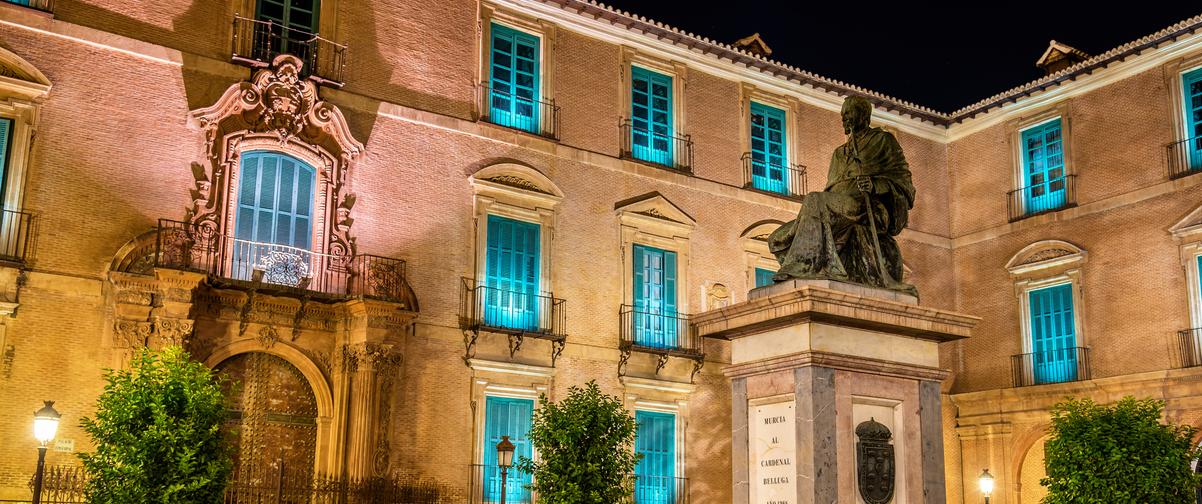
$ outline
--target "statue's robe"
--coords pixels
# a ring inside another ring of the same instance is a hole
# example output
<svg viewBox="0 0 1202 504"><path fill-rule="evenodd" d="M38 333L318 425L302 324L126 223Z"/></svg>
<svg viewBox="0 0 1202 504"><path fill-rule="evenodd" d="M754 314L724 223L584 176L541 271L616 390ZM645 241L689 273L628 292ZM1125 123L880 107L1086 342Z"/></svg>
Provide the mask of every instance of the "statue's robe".
<svg viewBox="0 0 1202 504"><path fill-rule="evenodd" d="M769 248L781 264L775 279L780 282L789 278L837 280L914 293L913 287L902 282L903 269L900 251L894 238L908 224L908 212L913 206L915 194L910 171L900 146L892 134L879 128L868 128L835 150L831 157L826 190L805 195L797 218L783 225L769 236ZM887 275L883 275L879 268L867 214L869 206L873 214ZM866 205L864 195L857 186L856 178L865 175L871 177L870 205ZM858 152L858 162L853 155Z"/></svg>

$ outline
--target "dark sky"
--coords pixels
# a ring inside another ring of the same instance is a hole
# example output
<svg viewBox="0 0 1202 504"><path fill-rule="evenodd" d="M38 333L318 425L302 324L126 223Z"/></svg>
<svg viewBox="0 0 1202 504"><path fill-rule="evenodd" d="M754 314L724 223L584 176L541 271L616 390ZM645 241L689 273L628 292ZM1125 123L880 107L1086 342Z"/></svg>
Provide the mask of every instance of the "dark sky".
<svg viewBox="0 0 1202 504"><path fill-rule="evenodd" d="M1094 55L1161 29L1202 12L1202 2L1176 2L1136 1L1079 3L1053 0L967 0L951 5L900 0L879 5L855 0L795 1L727 0L720 3L680 0L600 0L613 7L635 13L714 40L729 42L758 31L774 52L771 58L826 77L862 86L947 113L1043 75L1034 65L1051 38Z"/></svg>

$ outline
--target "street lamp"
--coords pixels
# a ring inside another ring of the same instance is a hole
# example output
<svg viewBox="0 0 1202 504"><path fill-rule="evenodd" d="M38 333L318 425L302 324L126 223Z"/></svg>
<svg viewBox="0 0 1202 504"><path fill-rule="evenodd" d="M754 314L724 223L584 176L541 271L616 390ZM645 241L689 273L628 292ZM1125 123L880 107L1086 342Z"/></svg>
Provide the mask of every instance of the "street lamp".
<svg viewBox="0 0 1202 504"><path fill-rule="evenodd" d="M501 470L501 495L500 504L505 504L506 500L506 493L507 473L509 468L512 464L512 460L515 449L515 445L509 441L509 436L502 436L502 441L496 444L498 464Z"/></svg>
<svg viewBox="0 0 1202 504"><path fill-rule="evenodd" d="M54 401L44 401L44 406L35 412L34 425L34 436L39 444L39 454L35 476L32 503L40 504L43 479L45 456L48 446L55 436L61 416L53 407Z"/></svg>
<svg viewBox="0 0 1202 504"><path fill-rule="evenodd" d="M981 493L984 497L985 504L989 504L990 498L994 488L994 477L990 474L988 469L986 468L980 476L978 482Z"/></svg>

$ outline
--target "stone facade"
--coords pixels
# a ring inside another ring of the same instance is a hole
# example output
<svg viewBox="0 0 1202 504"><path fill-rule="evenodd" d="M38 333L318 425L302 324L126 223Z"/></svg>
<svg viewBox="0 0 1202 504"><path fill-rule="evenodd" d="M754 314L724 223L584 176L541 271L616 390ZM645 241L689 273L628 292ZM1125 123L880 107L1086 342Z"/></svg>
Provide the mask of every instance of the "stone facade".
<svg viewBox="0 0 1202 504"><path fill-rule="evenodd" d="M1189 277L1202 180L1166 177L1165 145L1181 138L1180 74L1202 62L1202 35L1193 35L979 113L947 115L788 69L737 51L575 0L383 0L366 6L344 0L320 1L320 36L346 46L350 59L340 87L288 83L286 94L267 91L289 61L268 61L253 70L230 61L235 15L255 12L253 0L205 1L62 0L52 14L0 1L0 117L15 119L3 191L6 209L29 211L34 225L8 241L28 251L0 271L0 404L0 447L30 447L28 408L52 398L65 418L58 438L75 443L47 456L49 464L74 464L73 452L91 449L77 421L91 412L106 368L122 366L132 349L182 341L210 367L239 366L239 355L268 354L291 365L272 368L278 376L302 376L313 390L314 470L355 475L389 474L420 478L466 494L473 463L481 463L484 396L497 392L555 399L590 379L636 408L652 405L678 413L679 466L696 504L731 502L729 343L706 342L702 361L621 350L619 307L630 302L630 247L637 243L661 244L681 254L680 313L692 313L746 300L763 248L754 237L798 212L797 201L746 189L739 156L748 149L749 100L770 102L788 111L789 161L806 166L810 190L824 187L828 154L844 140L837 110L845 93L868 94L879 106L873 118L896 134L911 164L919 196L909 229L899 237L909 277L922 294L922 306L982 317L973 338L942 346L944 440L948 502L975 502L975 475L988 466L1000 481L994 502L1028 502L1047 406L1067 393L1107 400L1127 394L1168 398L1171 418L1202 425L1196 369L1180 369L1176 331L1202 324ZM404 260L404 286L323 297L305 289L262 292L253 283L161 266L159 218L227 235L238 155L248 148L276 148L312 163L321 173L316 250L337 259L374 255ZM484 221L492 213L522 216L543 225L542 288L567 303L562 341L463 329L463 279L480 278ZM1092 348L1091 381L1013 388L1009 356L1023 353L1019 284L1033 273L1071 271L1079 287L1082 345ZM486 62L483 34L493 19L537 33L542 39L543 96L560 106L556 140L485 122L477 98ZM631 62L671 71L677 87L676 126L695 142L692 172L669 170L620 157L619 121L628 115ZM1069 171L1078 175L1075 207L1011 222L1006 216L1006 193L1016 187L1018 130L1049 113L1064 117ZM0 459L0 498L24 496L35 456ZM1051 240L1072 244L1078 261L1067 266L1040 255L1018 273L1008 267L1027 246Z"/></svg>

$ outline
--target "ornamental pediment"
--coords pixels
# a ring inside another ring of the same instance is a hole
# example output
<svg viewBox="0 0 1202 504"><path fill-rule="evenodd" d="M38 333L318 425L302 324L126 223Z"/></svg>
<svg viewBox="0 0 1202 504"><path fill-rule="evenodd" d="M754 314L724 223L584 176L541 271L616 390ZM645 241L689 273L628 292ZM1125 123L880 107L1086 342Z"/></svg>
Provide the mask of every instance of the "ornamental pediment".
<svg viewBox="0 0 1202 504"><path fill-rule="evenodd" d="M1076 266L1084 262L1086 258L1086 251L1068 242L1059 240L1044 240L1027 246L1014 255L1006 265L1006 269L1013 275L1022 275L1038 271L1045 271L1055 269L1064 269Z"/></svg>
<svg viewBox="0 0 1202 504"><path fill-rule="evenodd" d="M696 220L679 207L657 192L652 192L615 203L615 210L622 219L638 217L663 223L676 225L692 230L696 225Z"/></svg>
<svg viewBox="0 0 1202 504"><path fill-rule="evenodd" d="M476 194L504 201L510 200L520 206L551 208L563 199L563 193L552 180L539 171L531 167L511 162L504 162L490 165L480 169L470 176L469 180Z"/></svg>

